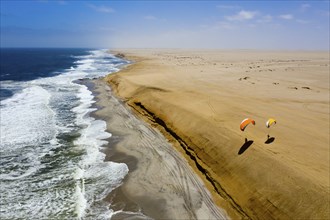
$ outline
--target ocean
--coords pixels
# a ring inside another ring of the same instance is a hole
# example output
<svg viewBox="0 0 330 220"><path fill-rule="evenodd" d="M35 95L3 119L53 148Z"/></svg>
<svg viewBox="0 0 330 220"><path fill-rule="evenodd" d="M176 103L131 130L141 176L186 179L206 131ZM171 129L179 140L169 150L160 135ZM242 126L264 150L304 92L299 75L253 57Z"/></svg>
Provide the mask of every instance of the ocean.
<svg viewBox="0 0 330 220"><path fill-rule="evenodd" d="M0 219L110 219L112 212L108 203L103 200L112 190L120 186L128 171L127 164L104 161L105 155L102 150L111 134L106 131L106 125L105 121L95 119L89 114L95 110L93 96L86 86L76 82L80 79L97 78L118 71L122 65L128 64L128 61L117 58L105 50L77 49L11 49L1 48L0 101L0 141Z"/></svg>

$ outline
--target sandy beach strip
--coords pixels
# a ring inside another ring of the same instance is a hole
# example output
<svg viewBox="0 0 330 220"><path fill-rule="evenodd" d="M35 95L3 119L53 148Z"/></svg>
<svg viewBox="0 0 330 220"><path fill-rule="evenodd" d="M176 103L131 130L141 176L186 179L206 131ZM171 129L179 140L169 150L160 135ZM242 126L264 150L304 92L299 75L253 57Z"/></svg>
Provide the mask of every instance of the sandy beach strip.
<svg viewBox="0 0 330 220"><path fill-rule="evenodd" d="M108 130L113 136L109 139L110 143L105 150L106 155L106 159L113 162L124 163L128 164L129 172L120 188L116 189L106 198L111 204L111 209L116 212L111 219L223 219L227 219L228 217L225 211L220 209L213 201L210 193L204 185L202 180L196 175L185 159L179 154L160 132L136 117L123 103L114 96L109 86L105 81L99 80L94 80L94 90L99 110L94 113L95 117L106 121Z"/></svg>
<svg viewBox="0 0 330 220"><path fill-rule="evenodd" d="M231 218L273 219L329 219L329 52L254 51L244 50L237 51L199 50L128 50L119 50L136 63L115 74L109 75L106 79L116 95L142 118L162 132L184 157L210 190L218 206L225 208ZM239 130L239 124L246 117L254 118L256 126L250 126L243 132ZM265 125L267 118L276 118L277 124L269 129ZM273 138L271 143L266 142L268 133ZM157 169L158 163L148 166ZM249 144L244 143L245 138L250 140ZM164 151L163 160L168 160Z"/></svg>

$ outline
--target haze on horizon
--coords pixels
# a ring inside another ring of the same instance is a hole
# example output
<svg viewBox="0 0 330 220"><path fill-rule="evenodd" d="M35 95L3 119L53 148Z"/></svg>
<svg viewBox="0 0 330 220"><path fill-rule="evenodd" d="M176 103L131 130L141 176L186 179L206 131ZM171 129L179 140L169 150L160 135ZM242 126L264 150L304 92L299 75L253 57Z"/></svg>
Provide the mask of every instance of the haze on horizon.
<svg viewBox="0 0 330 220"><path fill-rule="evenodd" d="M174 1L73 1L53 0L15 1L1 0L1 22L0 47L70 47L99 48L203 48L226 49L269 49L302 50L329 50L329 1Z"/></svg>

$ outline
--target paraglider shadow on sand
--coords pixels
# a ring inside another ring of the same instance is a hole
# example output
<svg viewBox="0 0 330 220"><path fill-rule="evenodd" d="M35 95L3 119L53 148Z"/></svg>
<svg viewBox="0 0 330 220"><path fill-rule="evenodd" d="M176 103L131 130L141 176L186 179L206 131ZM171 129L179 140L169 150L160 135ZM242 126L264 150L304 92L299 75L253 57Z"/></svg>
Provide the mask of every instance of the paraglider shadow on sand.
<svg viewBox="0 0 330 220"><path fill-rule="evenodd" d="M242 145L238 152L238 155L240 155L244 153L252 144L254 141L252 140L248 140L246 139L245 143Z"/></svg>
<svg viewBox="0 0 330 220"><path fill-rule="evenodd" d="M273 142L274 142L275 138L276 137L272 137L268 136L266 142L265 140L265 144L269 144Z"/></svg>

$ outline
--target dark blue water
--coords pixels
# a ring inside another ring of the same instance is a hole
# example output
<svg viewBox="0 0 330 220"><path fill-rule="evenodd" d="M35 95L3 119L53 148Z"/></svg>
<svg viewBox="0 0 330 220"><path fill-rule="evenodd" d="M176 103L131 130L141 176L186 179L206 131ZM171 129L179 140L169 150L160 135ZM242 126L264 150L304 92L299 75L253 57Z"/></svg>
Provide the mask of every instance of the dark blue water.
<svg viewBox="0 0 330 220"><path fill-rule="evenodd" d="M42 48L1 48L0 50L1 54L0 59L0 82L8 80L15 81L27 81L37 79L37 78L53 76L60 74L66 69L78 66L74 63L79 59L80 56L88 55L90 50L91 49L60 49L54 48L50 49ZM0 87L0 100L2 100L13 95L13 92L7 89Z"/></svg>
<svg viewBox="0 0 330 220"><path fill-rule="evenodd" d="M29 48L20 49L14 48L1 48L1 59L0 68L1 70L0 81L7 80L19 81L23 81L32 80L41 77L45 77L55 75L60 73L65 69L75 66L74 61L78 60L77 56L81 56L89 54L90 49L51 49L39 48L35 49Z"/></svg>

